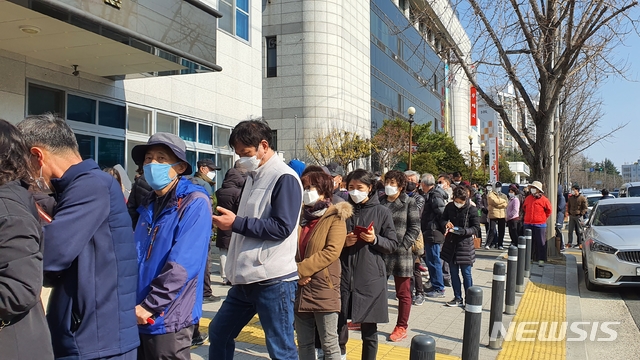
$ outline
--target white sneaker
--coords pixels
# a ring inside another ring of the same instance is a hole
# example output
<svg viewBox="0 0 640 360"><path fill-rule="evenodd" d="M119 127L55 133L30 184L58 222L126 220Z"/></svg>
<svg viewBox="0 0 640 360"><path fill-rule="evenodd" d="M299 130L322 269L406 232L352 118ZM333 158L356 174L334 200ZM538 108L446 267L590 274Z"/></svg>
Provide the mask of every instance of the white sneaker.
<svg viewBox="0 0 640 360"><path fill-rule="evenodd" d="M346 354L342 354L341 356L341 360L347 360L347 358Z"/></svg>
<svg viewBox="0 0 640 360"><path fill-rule="evenodd" d="M323 349L319 348L316 348L315 351L316 355L316 359L319 360L324 360L324 354Z"/></svg>
<svg viewBox="0 0 640 360"><path fill-rule="evenodd" d="M485 246L484 248L485 250L489 250L490 249L489 246Z"/></svg>

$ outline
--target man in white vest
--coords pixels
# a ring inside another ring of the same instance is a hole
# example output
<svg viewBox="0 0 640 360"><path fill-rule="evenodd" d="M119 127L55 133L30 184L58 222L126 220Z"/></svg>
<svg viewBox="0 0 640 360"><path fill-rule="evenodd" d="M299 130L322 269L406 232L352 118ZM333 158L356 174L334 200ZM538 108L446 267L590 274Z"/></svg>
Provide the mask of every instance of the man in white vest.
<svg viewBox="0 0 640 360"><path fill-rule="evenodd" d="M220 229L233 231L229 247L225 271L232 286L220 309L209 326L210 344L208 358L222 360L234 359L235 339L243 328L257 313L265 333L266 344L271 359L298 360L297 348L294 341L294 301L298 278L295 257L298 244L298 224L302 202L302 186L296 173L279 158L271 147L272 129L262 120L247 120L239 123L230 134L229 144L240 158L237 165L247 170L248 176L241 197L237 215L226 209L217 207L218 216L213 216L213 221Z"/></svg>

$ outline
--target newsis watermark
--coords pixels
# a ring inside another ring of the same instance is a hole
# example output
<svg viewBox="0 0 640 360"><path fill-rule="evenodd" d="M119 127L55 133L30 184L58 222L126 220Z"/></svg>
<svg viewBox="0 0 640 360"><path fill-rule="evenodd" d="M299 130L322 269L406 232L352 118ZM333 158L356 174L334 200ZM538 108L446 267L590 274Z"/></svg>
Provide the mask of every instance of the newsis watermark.
<svg viewBox="0 0 640 360"><path fill-rule="evenodd" d="M586 341L610 342L616 340L618 335L617 331L611 327L621 324L618 322L557 322L535 321L530 321L526 322L511 322L507 330L501 322L496 322L492 328L490 339L492 341L502 338L506 341L517 341L532 342L537 340L542 342L573 341L577 342Z"/></svg>

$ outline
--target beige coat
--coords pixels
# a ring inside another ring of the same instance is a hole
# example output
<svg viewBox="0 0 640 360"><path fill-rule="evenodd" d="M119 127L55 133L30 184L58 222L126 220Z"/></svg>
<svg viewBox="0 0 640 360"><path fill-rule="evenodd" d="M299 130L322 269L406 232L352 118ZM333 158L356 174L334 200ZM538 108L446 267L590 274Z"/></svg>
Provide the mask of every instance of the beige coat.
<svg viewBox="0 0 640 360"><path fill-rule="evenodd" d="M505 194L494 192L496 191L491 191L487 196L488 211L488 215L489 219L506 219L506 209L508 205L508 199Z"/></svg>
<svg viewBox="0 0 640 360"><path fill-rule="evenodd" d="M298 274L300 278L311 277L311 281L306 285L298 287L295 300L295 312L339 312L341 307L340 295L341 265L339 257L344 246L347 232L345 222L353 213L353 207L348 202L341 202L329 207L313 229L304 254L300 254L299 247L296 257L298 268Z"/></svg>

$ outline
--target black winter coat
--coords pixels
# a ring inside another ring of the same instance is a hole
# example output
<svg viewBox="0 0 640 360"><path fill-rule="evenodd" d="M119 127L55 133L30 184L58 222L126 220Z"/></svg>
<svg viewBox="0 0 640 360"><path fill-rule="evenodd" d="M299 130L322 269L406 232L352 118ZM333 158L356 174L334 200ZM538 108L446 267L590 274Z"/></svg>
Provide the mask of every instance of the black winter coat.
<svg viewBox="0 0 640 360"><path fill-rule="evenodd" d="M440 226L440 222L446 203L448 196L444 190L436 186L434 186L431 190L424 195L425 201L424 207L422 211L421 224L421 229L423 233L424 241L430 243L442 244L444 241L444 235L443 237L444 228Z"/></svg>
<svg viewBox="0 0 640 360"><path fill-rule="evenodd" d="M226 174L221 187L216 192L217 206L230 210L234 213L237 213L240 199L246 178L246 174L232 167ZM232 233L232 229L224 231L217 229L216 246L222 249L228 249Z"/></svg>
<svg viewBox="0 0 640 360"><path fill-rule="evenodd" d="M153 190L147 182L143 174L142 176L137 177L132 185L131 191L127 203L128 212L131 217L134 231L140 214L136 210L143 204L145 199Z"/></svg>
<svg viewBox="0 0 640 360"><path fill-rule="evenodd" d="M19 182L11 182L0 186L0 254L0 321L7 324L0 332L0 359L25 360L54 358L50 335L40 296L43 279L43 234L34 200L30 193Z"/></svg>
<svg viewBox="0 0 640 360"><path fill-rule="evenodd" d="M342 268L341 281L341 311L345 318L349 318L356 323L383 323L388 322L387 280L386 267L382 255L392 253L399 247L391 212L388 208L380 204L375 192L366 203L355 204L349 198L349 202L353 207L353 216L346 220L347 233L353 232L355 226L367 227L373 220L375 233L377 239L375 245L359 240L352 246L343 248L340 258Z"/></svg>
<svg viewBox="0 0 640 360"><path fill-rule="evenodd" d="M475 251L473 238L480 233L480 225L476 207L470 205L468 200L465 205L459 209L455 206L454 202L448 203L443 213L442 220L443 229L449 220L454 226L464 230L464 235L459 235L451 233L447 234L441 253L440 258L447 262L452 262L461 265L472 265L475 260Z"/></svg>

